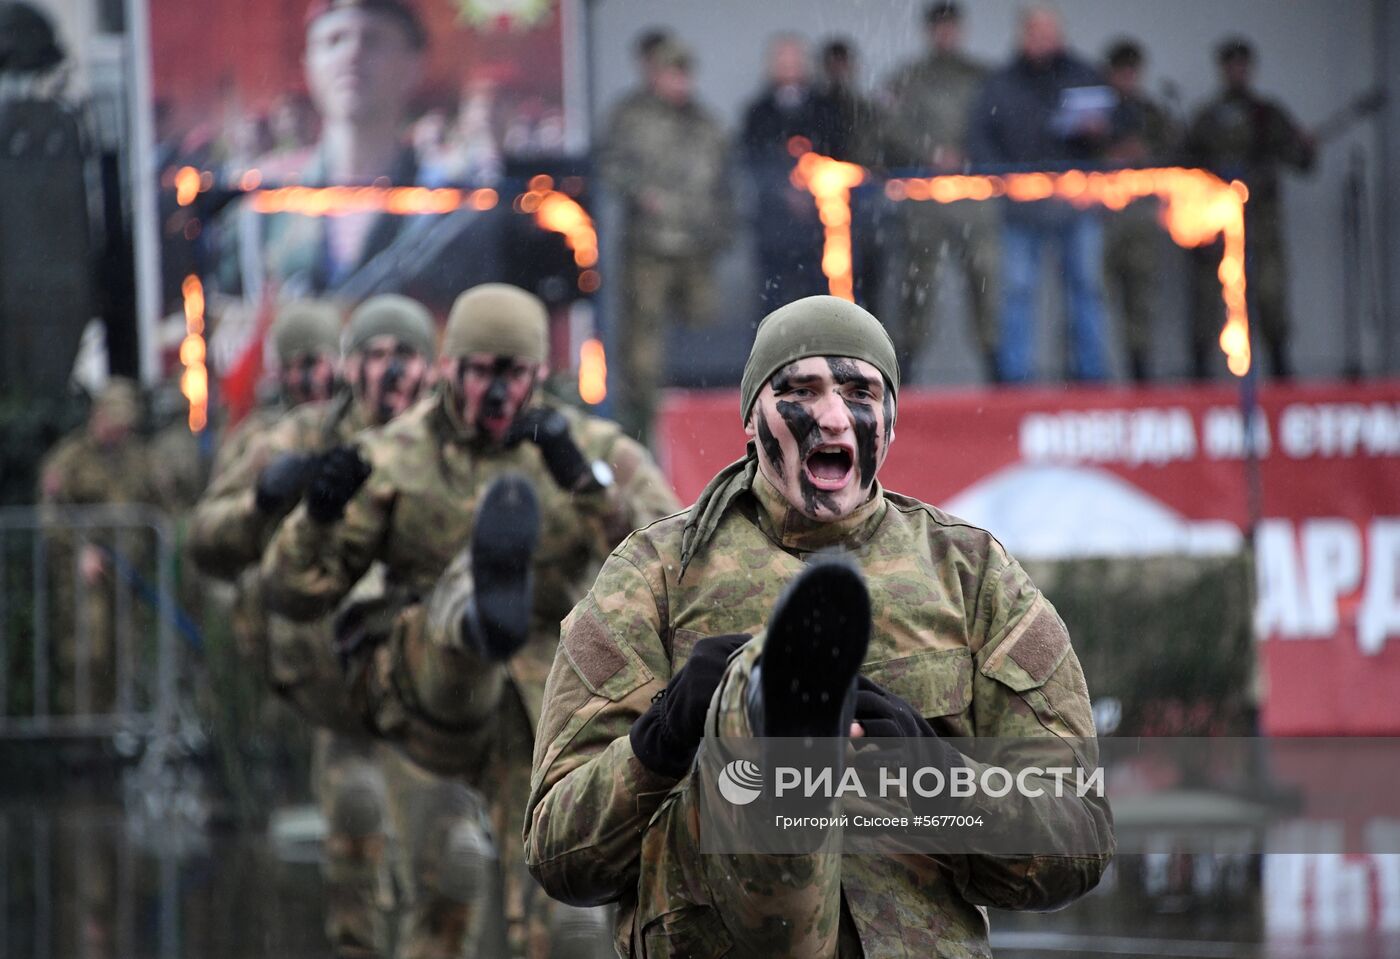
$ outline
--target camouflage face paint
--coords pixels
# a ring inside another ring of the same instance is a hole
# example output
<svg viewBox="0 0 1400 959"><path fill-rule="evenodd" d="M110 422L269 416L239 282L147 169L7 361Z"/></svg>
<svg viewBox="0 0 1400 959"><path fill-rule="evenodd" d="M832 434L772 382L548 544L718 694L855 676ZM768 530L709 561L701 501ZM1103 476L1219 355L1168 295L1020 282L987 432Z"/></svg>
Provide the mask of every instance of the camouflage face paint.
<svg viewBox="0 0 1400 959"><path fill-rule="evenodd" d="M528 370L528 381L521 382L525 372L518 358L503 355L491 357L488 366L483 358L463 357L457 361L453 384L461 417L478 437L500 440L519 411L527 406L536 386L539 371L532 367Z"/></svg>
<svg viewBox="0 0 1400 959"><path fill-rule="evenodd" d="M412 405L422 388L424 369L420 355L411 345L400 342L390 352L374 351L362 358L356 383L358 398L371 410L376 423L381 424L388 422ZM371 366L379 367L378 373L371 373Z"/></svg>

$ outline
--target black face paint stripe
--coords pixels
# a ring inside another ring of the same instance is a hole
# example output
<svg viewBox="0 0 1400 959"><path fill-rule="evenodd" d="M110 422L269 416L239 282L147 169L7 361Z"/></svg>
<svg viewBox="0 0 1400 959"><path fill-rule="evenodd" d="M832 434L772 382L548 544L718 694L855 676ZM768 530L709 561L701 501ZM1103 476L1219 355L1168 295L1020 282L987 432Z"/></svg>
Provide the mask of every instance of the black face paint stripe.
<svg viewBox="0 0 1400 959"><path fill-rule="evenodd" d="M796 373L796 364L790 364L775 372L770 379L769 384L775 394L780 394L792 388L791 379Z"/></svg>
<svg viewBox="0 0 1400 959"><path fill-rule="evenodd" d="M775 407L798 445L799 487L808 513L815 514L818 506L825 506L829 511L835 512L834 499L830 491L820 490L813 485L801 467L812 451L822 443L821 429L815 418L800 404L779 400Z"/></svg>
<svg viewBox="0 0 1400 959"><path fill-rule="evenodd" d="M871 384L870 379L861 372L853 360L842 357L825 357L826 361L835 382L839 385L845 385L853 383L867 387Z"/></svg>
<svg viewBox="0 0 1400 959"><path fill-rule="evenodd" d="M860 485L864 488L869 488L874 479L878 451L876 433L877 429L875 412L869 405L845 399L845 404L852 418L856 442Z"/></svg>
<svg viewBox="0 0 1400 959"><path fill-rule="evenodd" d="M887 380L884 384L884 392L882 400L882 408L884 416L883 430L885 443L887 447L891 439L894 414L894 400L891 386Z"/></svg>
<svg viewBox="0 0 1400 959"><path fill-rule="evenodd" d="M843 397L844 402L852 417L858 456L859 482L862 488L869 488L874 480L878 453L877 428L873 405ZM853 361L845 358L827 357L826 361L837 385L854 384L867 388L871 385L869 378L862 374Z"/></svg>
<svg viewBox="0 0 1400 959"><path fill-rule="evenodd" d="M757 418L758 422L757 427L758 438L770 463L780 478L785 477L785 468L783 463L781 446L768 425L764 411L760 409Z"/></svg>

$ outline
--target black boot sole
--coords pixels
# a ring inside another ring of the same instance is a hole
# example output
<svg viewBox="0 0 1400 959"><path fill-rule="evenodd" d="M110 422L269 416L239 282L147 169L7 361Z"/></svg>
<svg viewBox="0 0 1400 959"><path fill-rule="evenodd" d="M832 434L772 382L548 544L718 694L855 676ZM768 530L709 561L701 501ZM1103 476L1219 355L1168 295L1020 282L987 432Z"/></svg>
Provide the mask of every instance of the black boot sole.
<svg viewBox="0 0 1400 959"><path fill-rule="evenodd" d="M844 737L848 733L856 676L867 652L871 630L871 608L869 594L859 570L848 560L833 557L817 559L784 590L770 619L758 670L760 699L755 724L759 735L770 737Z"/></svg>
<svg viewBox="0 0 1400 959"><path fill-rule="evenodd" d="M522 476L509 474L496 480L489 486L477 507L471 545L471 566L473 578L476 639L487 658L503 660L513 655L527 642L533 601L533 558L538 540L540 519L538 500L529 482Z"/></svg>

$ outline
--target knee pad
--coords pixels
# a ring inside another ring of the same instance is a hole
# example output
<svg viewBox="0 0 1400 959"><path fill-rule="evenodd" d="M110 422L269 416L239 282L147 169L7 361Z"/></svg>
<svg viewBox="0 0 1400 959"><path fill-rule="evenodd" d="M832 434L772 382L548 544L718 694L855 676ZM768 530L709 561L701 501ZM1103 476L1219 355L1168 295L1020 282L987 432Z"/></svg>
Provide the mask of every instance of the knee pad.
<svg viewBox="0 0 1400 959"><path fill-rule="evenodd" d="M491 839L479 823L473 820L462 820L453 825L446 836L436 876L437 892L446 900L463 903L471 902L481 897L487 884L497 880L497 852Z"/></svg>
<svg viewBox="0 0 1400 959"><path fill-rule="evenodd" d="M341 782L334 787L330 798L328 827L332 834L356 839L383 833L385 799L381 780L376 770L371 767L358 767L349 771Z"/></svg>

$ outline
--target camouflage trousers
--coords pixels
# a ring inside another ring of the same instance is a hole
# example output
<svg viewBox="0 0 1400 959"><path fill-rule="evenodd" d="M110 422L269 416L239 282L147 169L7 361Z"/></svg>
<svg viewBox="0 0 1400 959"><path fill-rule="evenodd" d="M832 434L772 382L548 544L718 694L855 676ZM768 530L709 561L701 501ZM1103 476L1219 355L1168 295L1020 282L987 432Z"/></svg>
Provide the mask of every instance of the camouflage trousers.
<svg viewBox="0 0 1400 959"><path fill-rule="evenodd" d="M468 954L482 865L491 857L491 843L480 802L468 788L421 770L388 747L372 740L317 730L315 755L317 796L327 824L324 869L327 897L326 931L337 956L366 957L388 955L388 914L398 900L399 920L395 955L403 959L457 959Z"/></svg>
<svg viewBox="0 0 1400 959"><path fill-rule="evenodd" d="M492 894L501 900L495 912L506 920L501 951L491 951L489 930L483 934L481 955L494 958L506 952L517 959L541 959L561 955L596 956L596 946L606 941L607 921L598 911L571 907L549 899L527 873L522 838L530 788L533 725L519 686L524 680L540 695L545 675L529 668L513 669L483 659L459 644L451 627L471 596L471 580L464 563L455 563L427 604L410 607L400 615L390 638L378 648L357 681L361 711L378 733L417 762L480 793L487 807L498 858L486 880ZM517 659L544 659L534 642Z"/></svg>
<svg viewBox="0 0 1400 959"><path fill-rule="evenodd" d="M617 942L620 954L642 959L793 956L858 958L864 955L856 928L842 897L840 838L835 832L820 851L799 855L707 854L700 851L700 791L716 787L689 775L669 794L643 834L637 912L631 931L631 942ZM712 700L706 722L707 736L752 737L746 708L753 668L761 649L762 635L735 654ZM705 797L705 803L718 802L718 795Z"/></svg>
<svg viewBox="0 0 1400 959"><path fill-rule="evenodd" d="M988 366L987 373L994 372L998 338L997 312L1000 296L998 227L995 209L986 203L969 200L945 205L932 201L912 201L902 204L906 256L905 271L901 284L901 311L895 339L901 366L911 377L935 327L937 300L936 279L940 263L947 262L965 278L976 344Z"/></svg>
<svg viewBox="0 0 1400 959"><path fill-rule="evenodd" d="M388 955L387 914L392 906L392 880L388 870L387 788L374 742L318 729L314 741L312 782L326 826L323 866L326 903L325 931L337 957L378 957Z"/></svg>
<svg viewBox="0 0 1400 959"><path fill-rule="evenodd" d="M1111 295L1116 294L1120 312L1123 334L1133 378L1139 382L1147 379L1152 329L1157 311L1164 233L1157 220L1158 203L1150 200L1136 202L1109 217L1105 229L1104 259L1105 285Z"/></svg>
<svg viewBox="0 0 1400 959"><path fill-rule="evenodd" d="M625 251L621 280L622 299L617 338L619 376L609 378L617 393L617 417L625 433L648 443L665 369L664 347L666 331L673 317L688 326L701 325L713 320L716 302L713 265L709 256L662 256L632 246Z"/></svg>

